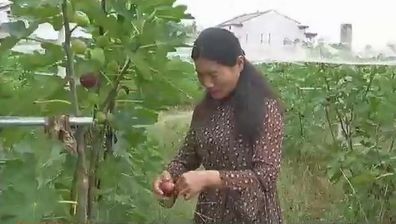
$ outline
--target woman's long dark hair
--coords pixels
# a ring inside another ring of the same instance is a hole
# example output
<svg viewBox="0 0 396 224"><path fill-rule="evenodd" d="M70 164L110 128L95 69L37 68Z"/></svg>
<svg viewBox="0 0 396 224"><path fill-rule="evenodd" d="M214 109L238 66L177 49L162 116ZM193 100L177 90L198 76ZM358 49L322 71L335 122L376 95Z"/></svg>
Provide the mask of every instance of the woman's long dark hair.
<svg viewBox="0 0 396 224"><path fill-rule="evenodd" d="M261 134L263 121L266 112L264 104L266 99L277 99L276 94L272 91L264 77L248 60L245 59L244 68L241 72L237 85L230 98L233 104L237 131L240 135L252 145ZM209 28L202 31L194 43L191 58L196 61L199 58L215 61L220 64L231 67L236 65L238 57L244 54L239 41L231 32L221 28ZM208 94L201 104L200 112L212 109L210 107L212 99Z"/></svg>

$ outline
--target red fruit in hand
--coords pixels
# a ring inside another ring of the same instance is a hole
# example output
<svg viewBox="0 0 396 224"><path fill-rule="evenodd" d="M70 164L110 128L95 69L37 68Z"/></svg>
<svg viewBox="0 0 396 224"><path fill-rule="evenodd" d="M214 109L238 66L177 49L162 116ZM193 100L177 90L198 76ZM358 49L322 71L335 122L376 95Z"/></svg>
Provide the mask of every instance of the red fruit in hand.
<svg viewBox="0 0 396 224"><path fill-rule="evenodd" d="M80 81L81 85L85 87L86 88L90 88L94 87L98 85L99 80L96 74L94 73L86 73L80 77Z"/></svg>
<svg viewBox="0 0 396 224"><path fill-rule="evenodd" d="M162 183L161 181L159 188L160 186L160 188L163 192L166 197L171 197L174 193L175 188L175 184L173 182L169 181L163 181Z"/></svg>

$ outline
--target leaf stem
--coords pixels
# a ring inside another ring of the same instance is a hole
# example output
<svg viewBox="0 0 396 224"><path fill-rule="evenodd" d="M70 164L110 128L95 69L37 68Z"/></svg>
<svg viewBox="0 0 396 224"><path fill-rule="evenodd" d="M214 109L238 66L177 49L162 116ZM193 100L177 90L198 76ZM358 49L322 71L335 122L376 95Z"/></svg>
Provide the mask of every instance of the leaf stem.
<svg viewBox="0 0 396 224"><path fill-rule="evenodd" d="M120 83L123 77L123 76L127 71L130 65L131 61L129 58L127 58L122 69L119 74L115 80L113 84L113 88L110 91L105 100L100 107L99 111L107 111L109 108L112 101L114 101L114 100L117 95L117 91Z"/></svg>

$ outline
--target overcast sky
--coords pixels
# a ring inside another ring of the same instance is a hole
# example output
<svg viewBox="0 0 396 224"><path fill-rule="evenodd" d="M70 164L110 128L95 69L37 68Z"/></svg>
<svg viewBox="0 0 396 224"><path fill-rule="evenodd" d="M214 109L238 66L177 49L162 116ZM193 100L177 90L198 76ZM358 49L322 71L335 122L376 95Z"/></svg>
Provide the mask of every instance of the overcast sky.
<svg viewBox="0 0 396 224"><path fill-rule="evenodd" d="M241 14L246 13L254 12L258 10L262 11L270 9L274 9L303 23L310 26L310 32L317 32L319 36L331 41L339 41L340 23L352 23L353 27L353 43L354 47L361 48L367 44L371 44L375 47L381 47L390 41L396 42L396 0L177 0L177 3L188 5L188 10L196 19L199 26L206 27L216 25L228 19Z"/></svg>

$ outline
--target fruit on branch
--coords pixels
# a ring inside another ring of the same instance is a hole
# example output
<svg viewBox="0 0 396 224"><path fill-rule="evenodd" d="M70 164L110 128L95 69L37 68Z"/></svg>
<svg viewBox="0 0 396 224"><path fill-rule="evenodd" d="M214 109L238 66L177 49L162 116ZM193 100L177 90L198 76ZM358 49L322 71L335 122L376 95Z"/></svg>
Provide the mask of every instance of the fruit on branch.
<svg viewBox="0 0 396 224"><path fill-rule="evenodd" d="M83 41L79 39L75 39L71 41L71 49L72 49L74 53L79 54L84 54L86 52L87 46L84 41Z"/></svg>
<svg viewBox="0 0 396 224"><path fill-rule="evenodd" d="M92 72L91 72L83 74L80 78L80 82L82 86L89 89L95 87L99 85L99 78L97 74Z"/></svg>
<svg viewBox="0 0 396 224"><path fill-rule="evenodd" d="M89 17L83 12L81 11L76 11L72 19L72 21L76 23L77 25L81 27L85 27L89 25L90 23Z"/></svg>
<svg viewBox="0 0 396 224"><path fill-rule="evenodd" d="M159 188L163 191L164 195L164 196L169 197L173 196L175 192L175 184L171 181L163 181L162 183L161 181Z"/></svg>
<svg viewBox="0 0 396 224"><path fill-rule="evenodd" d="M101 124L105 123L107 119L107 117L105 113L101 111L98 111L96 114L96 121Z"/></svg>
<svg viewBox="0 0 396 224"><path fill-rule="evenodd" d="M99 123L97 124L102 124L106 123L111 125L112 124L114 120L114 116L113 114L109 112L106 114L105 112L101 111L97 111L95 117L95 122Z"/></svg>
<svg viewBox="0 0 396 224"><path fill-rule="evenodd" d="M101 48L104 48L108 46L110 41L109 42L109 38L105 36L99 36L98 38L97 36L96 42L97 46Z"/></svg>

